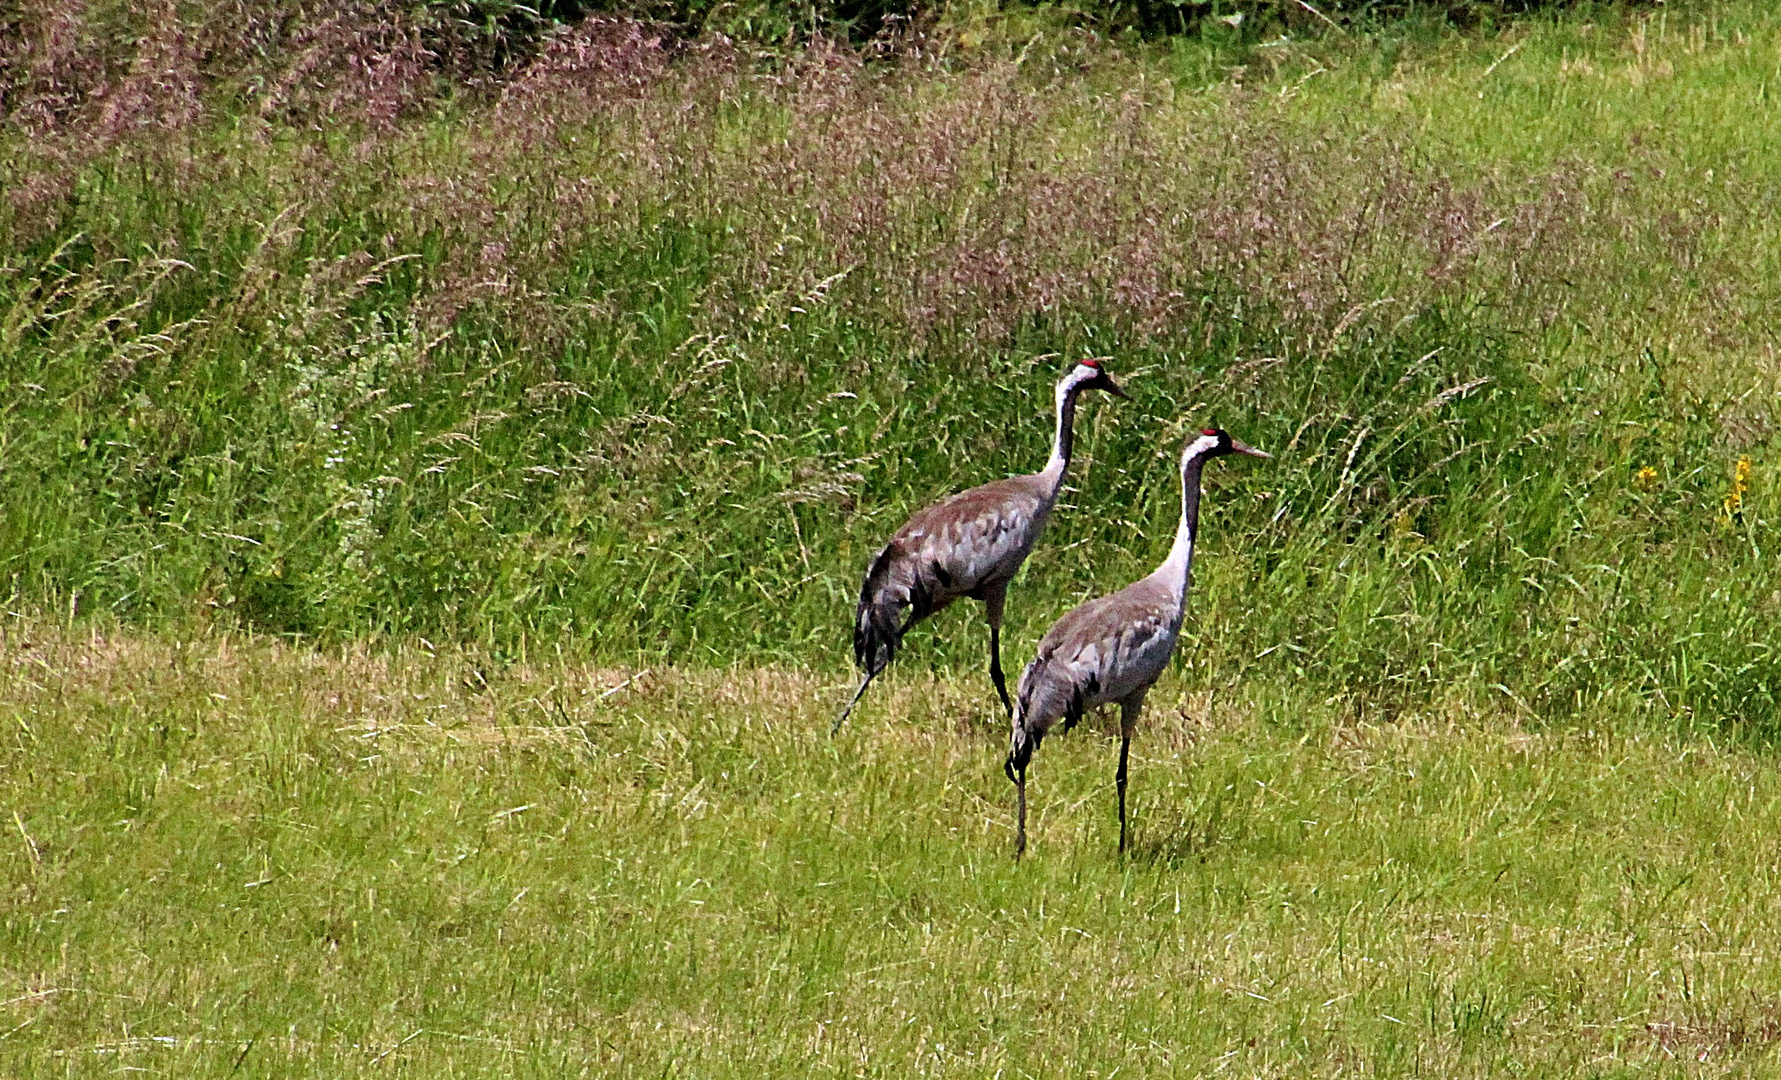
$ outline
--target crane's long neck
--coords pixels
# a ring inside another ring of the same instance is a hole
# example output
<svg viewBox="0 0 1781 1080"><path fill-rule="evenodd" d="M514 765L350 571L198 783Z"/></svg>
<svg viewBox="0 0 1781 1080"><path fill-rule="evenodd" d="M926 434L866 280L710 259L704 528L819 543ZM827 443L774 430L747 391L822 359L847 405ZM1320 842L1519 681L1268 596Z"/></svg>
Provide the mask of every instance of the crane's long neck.
<svg viewBox="0 0 1781 1080"><path fill-rule="evenodd" d="M1056 393L1056 428L1052 454L1042 474L1048 481L1053 494L1060 487L1069 464L1073 448L1073 424L1080 388L1073 380L1067 380L1059 384Z"/></svg>
<svg viewBox="0 0 1781 1080"><path fill-rule="evenodd" d="M1198 526L1202 470L1206 457L1194 456L1184 462L1182 468L1182 512L1176 536L1169 555L1156 573L1168 582L1180 603L1184 603L1191 580L1191 565Z"/></svg>

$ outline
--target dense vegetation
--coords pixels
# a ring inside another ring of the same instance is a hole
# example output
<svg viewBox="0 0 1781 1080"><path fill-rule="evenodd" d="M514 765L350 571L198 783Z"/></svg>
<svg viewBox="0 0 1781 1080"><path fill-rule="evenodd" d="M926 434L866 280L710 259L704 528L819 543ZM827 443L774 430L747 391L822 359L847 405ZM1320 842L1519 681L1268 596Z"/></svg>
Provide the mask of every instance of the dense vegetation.
<svg viewBox="0 0 1781 1080"><path fill-rule="evenodd" d="M1196 606L1204 679L1281 678L1361 703L1492 698L1547 716L1586 710L1773 725L1777 578L1763 551L1773 510L1775 226L1776 141L1762 117L1777 24L1754 6L1647 15L1606 11L1460 38L1400 23L1396 35L1250 41L1240 28L1146 47L1019 14L916 36L876 62L831 43L757 55L716 38L674 43L639 23L596 17L560 33L497 85L451 93L396 51L322 52L337 68L248 86L205 84L177 34L144 42L122 80L67 110L17 103L5 149L4 276L0 276L0 567L18 604L101 614L148 626L199 620L323 638L417 634L521 655L541 643L595 656L842 665L853 583L870 550L916 504L1043 460L1050 384L1069 356L1107 354L1139 401L1090 411L1075 492L1016 594L1016 643L1082 596L1129 578L1166 548L1177 497L1168 462L1183 431L1215 420L1280 455L1272 468L1218 471ZM950 619L939 630L945 662L977 663L976 626Z"/></svg>

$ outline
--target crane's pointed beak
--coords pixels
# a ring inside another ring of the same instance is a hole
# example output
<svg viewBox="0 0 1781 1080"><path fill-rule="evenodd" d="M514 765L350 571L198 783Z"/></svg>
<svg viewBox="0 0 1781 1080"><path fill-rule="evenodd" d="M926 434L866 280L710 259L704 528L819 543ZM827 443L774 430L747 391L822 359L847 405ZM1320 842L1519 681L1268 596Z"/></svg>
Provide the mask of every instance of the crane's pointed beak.
<svg viewBox="0 0 1781 1080"><path fill-rule="evenodd" d="M1104 371L1095 385L1120 399L1131 400L1131 396L1110 378Z"/></svg>
<svg viewBox="0 0 1781 1080"><path fill-rule="evenodd" d="M1231 442L1231 450L1236 453L1263 459L1271 459L1273 455L1259 450L1233 438Z"/></svg>

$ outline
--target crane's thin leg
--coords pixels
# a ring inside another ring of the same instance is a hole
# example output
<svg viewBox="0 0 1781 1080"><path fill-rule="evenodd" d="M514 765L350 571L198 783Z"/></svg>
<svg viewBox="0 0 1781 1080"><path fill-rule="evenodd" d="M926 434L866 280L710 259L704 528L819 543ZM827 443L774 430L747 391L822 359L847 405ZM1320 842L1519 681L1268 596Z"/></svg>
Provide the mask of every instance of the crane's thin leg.
<svg viewBox="0 0 1781 1080"><path fill-rule="evenodd" d="M991 625L991 661L990 674L1006 713L1011 718L1013 714L1013 707L1007 688L999 657L999 626Z"/></svg>
<svg viewBox="0 0 1781 1080"><path fill-rule="evenodd" d="M1122 854L1127 849L1128 835L1126 803L1127 771L1130 742L1130 733L1122 735L1119 763L1116 779L1118 795L1118 811L1120 830L1119 850Z"/></svg>
<svg viewBox="0 0 1781 1080"><path fill-rule="evenodd" d="M1123 854L1128 846L1128 833L1126 799L1129 751L1131 741L1143 702L1144 694L1140 693L1121 702L1122 720L1122 739L1116 781L1120 830L1119 851Z"/></svg>
<svg viewBox="0 0 1781 1080"><path fill-rule="evenodd" d="M1017 787L1017 832L1014 857L1017 861L1024 852L1026 845L1026 835L1025 824L1026 820L1025 765L1018 768L1015 780Z"/></svg>
<svg viewBox="0 0 1781 1080"><path fill-rule="evenodd" d="M990 674L1006 713L1011 720L1014 711L1006 685L1005 676L1000 662L999 649L999 632L1003 617L1006 589L1005 584L993 588L984 595L990 629L990 647L991 653Z"/></svg>
<svg viewBox="0 0 1781 1080"><path fill-rule="evenodd" d="M876 672L868 672L864 677L850 700L839 713L832 725L830 734L831 738L838 733L839 729L846 720L872 680L875 678Z"/></svg>

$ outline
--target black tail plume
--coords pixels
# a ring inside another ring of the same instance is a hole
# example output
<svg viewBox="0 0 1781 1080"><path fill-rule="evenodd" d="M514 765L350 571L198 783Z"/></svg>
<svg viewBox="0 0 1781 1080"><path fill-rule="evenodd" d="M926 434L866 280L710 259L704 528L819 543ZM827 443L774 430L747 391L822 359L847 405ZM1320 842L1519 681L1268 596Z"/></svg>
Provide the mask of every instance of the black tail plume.
<svg viewBox="0 0 1781 1080"><path fill-rule="evenodd" d="M1030 709L1035 683L1032 675L1041 662L1035 660L1027 665L1022 674L1018 687L1015 707L1013 715L1010 748L1004 764L1005 772L1011 782L1018 783L1015 772L1026 767L1042 738L1041 734L1029 732L1024 724Z"/></svg>
<svg viewBox="0 0 1781 1080"><path fill-rule="evenodd" d="M852 699L837 718L833 730L837 730L865 690L866 686L891 663L904 635L913 624L935 611L937 592L931 578L940 581L944 589L951 579L944 568L935 563L925 572L893 541L875 557L865 576L858 601L853 638L855 664L864 676Z"/></svg>
<svg viewBox="0 0 1781 1080"><path fill-rule="evenodd" d="M857 606L853 640L856 667L869 676L875 676L889 664L899 644L898 624L901 606L886 588L894 560L894 547L886 547L874 560L864 578Z"/></svg>
<svg viewBox="0 0 1781 1080"><path fill-rule="evenodd" d="M910 559L893 542L875 557L863 581L857 607L854 631L854 651L856 666L863 672L876 677L892 661L906 629L935 610L933 589L926 575L910 565ZM944 574L943 568L934 566L931 573ZM902 618L905 610L909 612L907 619Z"/></svg>

